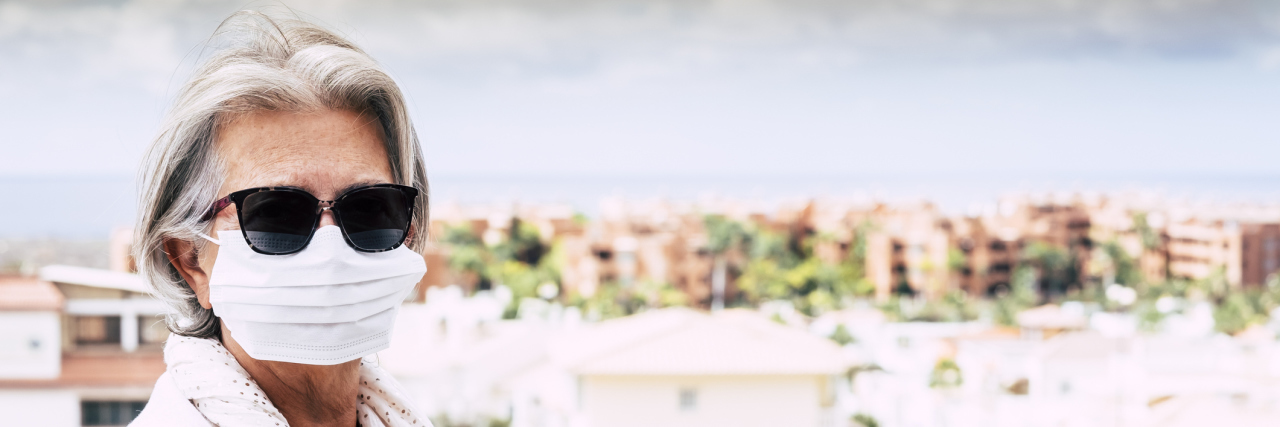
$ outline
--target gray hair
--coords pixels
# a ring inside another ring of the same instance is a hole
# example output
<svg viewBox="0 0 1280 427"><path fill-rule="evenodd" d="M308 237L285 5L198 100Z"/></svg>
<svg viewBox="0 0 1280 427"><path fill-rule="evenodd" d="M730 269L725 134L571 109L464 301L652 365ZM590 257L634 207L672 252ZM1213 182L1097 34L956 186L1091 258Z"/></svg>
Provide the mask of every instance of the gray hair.
<svg viewBox="0 0 1280 427"><path fill-rule="evenodd" d="M195 234L211 225L201 218L215 200L225 173L213 147L220 127L240 115L263 110L296 111L347 109L376 116L382 129L391 170L396 183L415 187L424 195L415 208L415 237L409 244L414 251L421 251L426 241L429 222L428 187L424 162L402 93L391 77L368 55L345 38L316 25L296 19L277 19L254 11L240 11L221 23L213 38L227 41L202 64L181 90L146 155L139 177L140 202L133 251L140 272L149 283L154 294L171 308L167 321L170 330L179 335L208 338L220 335L220 322L212 311L201 307L195 294L169 260L163 245L167 239L180 239L193 242L199 251L205 242Z"/></svg>

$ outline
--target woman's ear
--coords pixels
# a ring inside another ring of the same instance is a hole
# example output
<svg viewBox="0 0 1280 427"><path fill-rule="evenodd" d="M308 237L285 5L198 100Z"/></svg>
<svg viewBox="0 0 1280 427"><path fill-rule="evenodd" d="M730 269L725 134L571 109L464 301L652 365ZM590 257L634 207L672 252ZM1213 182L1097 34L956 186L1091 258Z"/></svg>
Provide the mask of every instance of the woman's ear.
<svg viewBox="0 0 1280 427"><path fill-rule="evenodd" d="M208 272L201 266L198 252L190 241L175 239L169 239L164 242L164 248L170 262L191 288L196 295L201 306L206 309L211 309L208 286L209 280Z"/></svg>

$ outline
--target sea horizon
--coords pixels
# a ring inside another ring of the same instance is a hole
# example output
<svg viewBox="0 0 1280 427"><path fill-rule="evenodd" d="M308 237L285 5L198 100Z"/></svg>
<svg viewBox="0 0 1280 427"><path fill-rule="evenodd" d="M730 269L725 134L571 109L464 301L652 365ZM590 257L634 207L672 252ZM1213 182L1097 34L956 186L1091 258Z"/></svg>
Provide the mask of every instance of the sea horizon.
<svg viewBox="0 0 1280 427"><path fill-rule="evenodd" d="M766 204L812 198L874 200L892 203L927 200L953 216L973 211L974 206L995 202L1002 196L1018 194L1072 193L1141 194L1169 199L1214 203L1247 203L1270 204L1280 202L1280 173L1120 173L998 172L972 172L807 174L783 173L503 173L429 173L432 203L454 202L464 204L513 203L563 203L588 216L595 216L601 199L618 197L635 200L664 199L691 202L711 197L745 200ZM134 176L130 174L0 174L0 193L10 196L9 208L0 223L0 239L105 239L113 228L132 226L137 204ZM37 209L12 209L18 202Z"/></svg>

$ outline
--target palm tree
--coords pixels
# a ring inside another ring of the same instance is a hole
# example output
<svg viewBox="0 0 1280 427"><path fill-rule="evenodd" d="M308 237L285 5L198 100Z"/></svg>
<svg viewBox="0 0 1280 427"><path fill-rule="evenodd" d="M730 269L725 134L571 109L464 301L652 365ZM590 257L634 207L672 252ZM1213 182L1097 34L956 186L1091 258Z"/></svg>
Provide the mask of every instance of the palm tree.
<svg viewBox="0 0 1280 427"><path fill-rule="evenodd" d="M1066 249L1041 242L1032 242L1022 252L1022 262L1033 267L1037 270L1039 278L1038 288L1042 299L1063 294L1071 287L1078 286L1079 264L1074 253Z"/></svg>
<svg viewBox="0 0 1280 427"><path fill-rule="evenodd" d="M460 274L461 278L472 291L489 289L491 282L491 277L488 270L492 257L491 252L475 234L469 225L451 226L446 228L442 241L450 246L448 263L451 270Z"/></svg>
<svg viewBox="0 0 1280 427"><path fill-rule="evenodd" d="M711 308L714 312L724 309L724 299L726 286L728 257L731 252L741 251L750 237L746 229L739 223L725 218L719 215L706 215L704 221L708 237L707 250L714 258L712 277L712 297Z"/></svg>

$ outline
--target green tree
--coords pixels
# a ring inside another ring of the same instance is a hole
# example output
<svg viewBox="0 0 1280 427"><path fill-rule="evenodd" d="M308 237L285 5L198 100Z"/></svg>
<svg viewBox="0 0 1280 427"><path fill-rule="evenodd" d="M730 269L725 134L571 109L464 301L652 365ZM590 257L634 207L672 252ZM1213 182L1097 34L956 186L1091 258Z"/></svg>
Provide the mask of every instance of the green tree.
<svg viewBox="0 0 1280 427"><path fill-rule="evenodd" d="M1135 231L1138 235L1142 243L1143 248L1147 250L1157 250L1161 245L1163 240L1159 232L1149 225L1148 217L1145 212L1141 212L1133 214L1133 226Z"/></svg>
<svg viewBox="0 0 1280 427"><path fill-rule="evenodd" d="M857 297L871 295L874 291L874 285L866 279L864 270L865 244L855 236L845 257L834 262L825 262L813 255L812 245L805 240L818 239L836 239L833 235L814 236L810 233L795 229L780 232L767 230L755 230L745 239L747 260L737 281L746 302L754 304L770 300L786 300L791 302L796 309L808 315L816 315L822 312L839 309Z"/></svg>
<svg viewBox="0 0 1280 427"><path fill-rule="evenodd" d="M1213 314L1216 330L1224 333L1233 335L1245 330L1252 325L1265 323L1268 317L1266 310L1261 304L1261 298L1257 291L1236 292L1226 296L1216 307Z"/></svg>
<svg viewBox="0 0 1280 427"><path fill-rule="evenodd" d="M844 346L854 342L855 339L844 324L838 324L831 336L829 338L838 344Z"/></svg>
<svg viewBox="0 0 1280 427"><path fill-rule="evenodd" d="M1035 306L1039 298L1036 291L1038 280L1036 270L1029 266L1020 266L1014 271L1009 290L997 295L993 307L994 320L997 324L1008 327L1018 326L1017 315L1022 311Z"/></svg>
<svg viewBox="0 0 1280 427"><path fill-rule="evenodd" d="M935 300L922 300L911 298L893 297L887 303L880 306L880 308L887 318L896 321L929 322L960 322L976 320L980 314L977 305L972 297L962 290L952 290Z"/></svg>
<svg viewBox="0 0 1280 427"><path fill-rule="evenodd" d="M1213 271L1206 277L1202 279L1193 281L1191 285L1191 289L1207 297L1216 303L1221 303L1228 295L1231 289L1230 284L1226 277L1225 268L1219 267Z"/></svg>
<svg viewBox="0 0 1280 427"><path fill-rule="evenodd" d="M492 249L499 260L506 261L515 261L530 266L535 266L539 264L542 258L550 249L549 245L544 243L540 232L535 226L521 220L517 217L512 217L504 240Z"/></svg>
<svg viewBox="0 0 1280 427"><path fill-rule="evenodd" d="M1103 264L1103 268L1106 272L1117 283L1133 287L1145 283L1142 273L1133 257L1118 243L1114 241L1109 241L1101 244L1099 248L1103 257L1097 260ZM1112 283L1103 283L1104 287Z"/></svg>
<svg viewBox="0 0 1280 427"><path fill-rule="evenodd" d="M489 267L494 261L494 256L473 231L469 225L460 226L446 226L442 240L449 248L448 262L450 269L463 275L463 280L467 281L477 289L488 289L491 284Z"/></svg>
<svg viewBox="0 0 1280 427"><path fill-rule="evenodd" d="M963 384L963 378L961 370L954 360L948 358L940 360L935 364L930 376L930 388L946 389L957 388Z"/></svg>
<svg viewBox="0 0 1280 427"><path fill-rule="evenodd" d="M607 282L600 285L594 295L589 298L584 298L580 295L573 295L567 298L568 305L577 306L594 318L607 319L631 315L649 309L680 306L687 306L690 302L684 292L665 282L642 280L631 286L623 286L616 282Z"/></svg>
<svg viewBox="0 0 1280 427"><path fill-rule="evenodd" d="M503 239L495 244L487 246L468 224L446 227L442 240L449 248L448 262L451 270L458 272L477 290L484 290L498 284L506 286L512 291L513 298L506 310L505 317L512 317L521 299L536 296L538 286L549 283L559 287L560 281L559 266L562 260L561 250L558 246L545 244L538 229L532 225L517 218L513 218Z"/></svg>
<svg viewBox="0 0 1280 427"><path fill-rule="evenodd" d="M1048 296L1065 294L1069 288L1079 286L1079 265L1073 252L1044 242L1033 242L1023 249L1021 256L1023 265L1030 265L1038 271L1039 282L1037 287L1043 295Z"/></svg>
<svg viewBox="0 0 1280 427"><path fill-rule="evenodd" d="M707 249L713 257L712 288L712 310L719 310L724 308L728 265L728 258L733 251L741 251L749 241L750 236L746 229L739 223L728 219L720 215L706 215L704 219L704 225L708 236Z"/></svg>
<svg viewBox="0 0 1280 427"><path fill-rule="evenodd" d="M879 422L872 416L868 414L864 413L857 413L852 416L851 419L852 422L859 427L879 427Z"/></svg>

